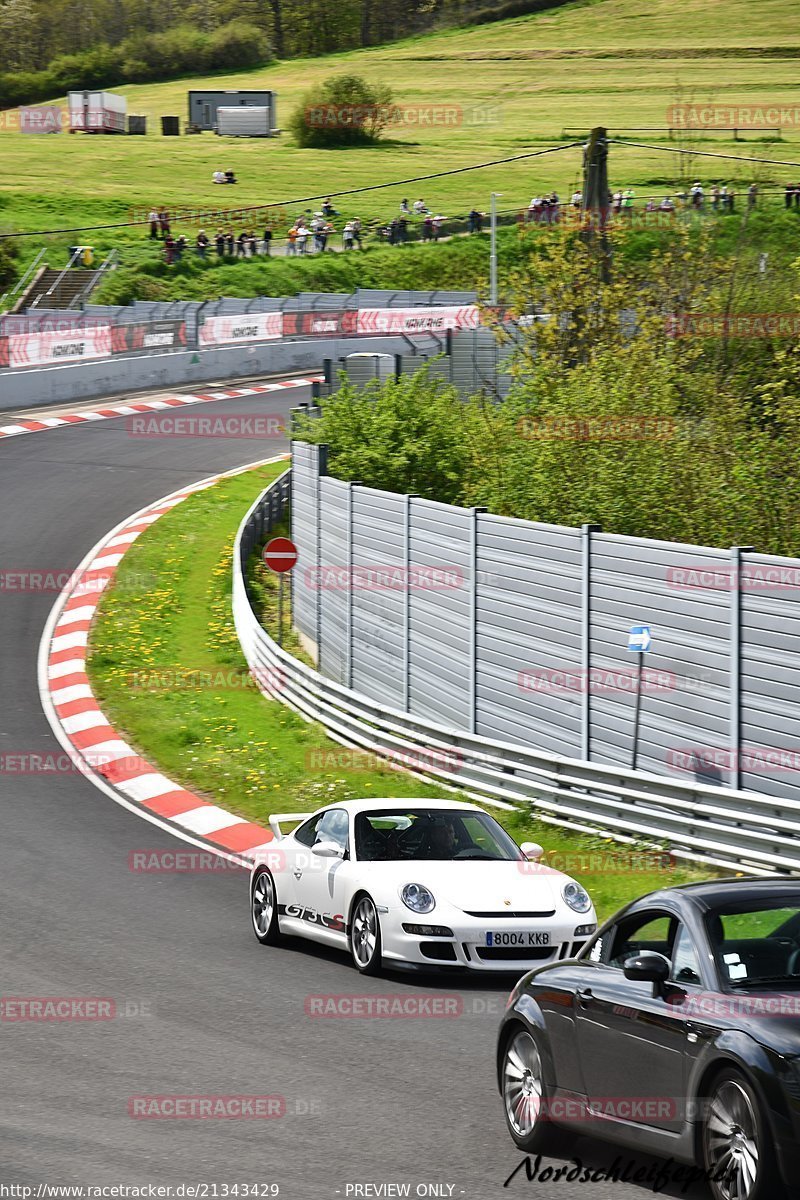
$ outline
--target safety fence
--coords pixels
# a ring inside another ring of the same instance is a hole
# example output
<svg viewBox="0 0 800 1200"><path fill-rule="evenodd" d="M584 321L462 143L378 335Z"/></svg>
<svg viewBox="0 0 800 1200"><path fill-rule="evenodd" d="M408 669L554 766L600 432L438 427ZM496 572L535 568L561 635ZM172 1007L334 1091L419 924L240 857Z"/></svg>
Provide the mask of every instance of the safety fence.
<svg viewBox="0 0 800 1200"><path fill-rule="evenodd" d="M163 304L140 302L124 307L87 305L82 311L44 311L0 317L0 369L15 370L125 356L243 346L295 340L443 333L451 329L478 328L483 318L474 292L400 292L361 289L351 295L306 293L292 298L260 297L254 300L227 299L215 302Z"/></svg>
<svg viewBox="0 0 800 1200"><path fill-rule="evenodd" d="M542 820L584 831L668 846L674 855L757 873L800 870L799 800L724 787L697 779L679 779L602 763L517 743L501 725L493 734L470 731L468 718L448 722L393 702L397 693L379 686L384 665L379 648L373 648L370 672L373 683L369 691L350 687L304 664L278 646L258 620L246 587L248 559L284 515L292 491L293 519L298 507L308 509L318 501L303 483L298 487L288 472L267 488L243 519L235 542L233 576L233 616L244 654L258 684L265 694L290 706L308 720L319 720L337 743L376 754L421 777L500 803L532 805ZM430 646L447 645L448 631L439 624L434 628L422 621ZM550 565L558 561L555 544L542 533L541 556ZM435 534L435 505L425 502L422 524ZM309 565L309 545L301 546L300 572ZM579 640L575 614L567 617L573 640ZM553 595L550 615L552 624L560 614ZM515 615L525 625L527 601ZM385 520L382 534L392 534L395 524ZM296 472L304 448L297 447L294 468ZM295 605L295 620L299 625L304 619ZM407 506L410 498L393 497ZM417 650L417 668L424 651ZM505 565L515 565L513 553ZM408 612L401 597L400 609Z"/></svg>

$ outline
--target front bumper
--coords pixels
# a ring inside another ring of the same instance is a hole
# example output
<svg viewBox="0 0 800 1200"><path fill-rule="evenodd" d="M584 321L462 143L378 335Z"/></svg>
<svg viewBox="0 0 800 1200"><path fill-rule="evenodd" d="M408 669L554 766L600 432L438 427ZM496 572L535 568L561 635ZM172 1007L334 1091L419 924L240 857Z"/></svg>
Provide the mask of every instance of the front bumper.
<svg viewBox="0 0 800 1200"><path fill-rule="evenodd" d="M406 909L393 909L380 914L383 959L431 967L459 967L474 971L522 973L537 967L574 957L591 935L574 936L577 927L597 923L593 912L565 918L560 912L555 917L536 919L508 918L504 913L488 918L475 918L460 912L441 910L437 907L429 916L418 916ZM486 932L549 933L549 944L531 947L511 945L486 946ZM454 936L446 937L410 933L402 927L410 925L433 925L448 927Z"/></svg>

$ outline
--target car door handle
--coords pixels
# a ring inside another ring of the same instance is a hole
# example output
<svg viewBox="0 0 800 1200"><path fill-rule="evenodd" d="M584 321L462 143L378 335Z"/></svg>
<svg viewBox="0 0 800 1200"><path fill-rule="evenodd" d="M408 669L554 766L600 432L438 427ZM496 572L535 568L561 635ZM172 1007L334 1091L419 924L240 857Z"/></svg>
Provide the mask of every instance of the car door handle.
<svg viewBox="0 0 800 1200"><path fill-rule="evenodd" d="M591 988L578 988L576 994L577 1000L580 1005L584 1006L592 1001L593 995Z"/></svg>
<svg viewBox="0 0 800 1200"><path fill-rule="evenodd" d="M303 873L301 869L293 869L294 878L299 880L302 876Z"/></svg>

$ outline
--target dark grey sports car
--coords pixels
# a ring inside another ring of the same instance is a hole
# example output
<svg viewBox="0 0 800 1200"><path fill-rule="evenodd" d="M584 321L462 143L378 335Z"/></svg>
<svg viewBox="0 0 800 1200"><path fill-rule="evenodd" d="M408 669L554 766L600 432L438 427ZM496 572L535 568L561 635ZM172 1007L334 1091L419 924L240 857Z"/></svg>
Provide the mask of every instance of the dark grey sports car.
<svg viewBox="0 0 800 1200"><path fill-rule="evenodd" d="M782 1196L800 1196L800 880L776 878L765 880L725 880L665 889L636 900L604 924L576 958L539 968L524 976L511 993L500 1031L496 1064L507 1124L517 1147L535 1154L558 1154L566 1130L597 1136L633 1149L693 1164L704 1172L716 1200L775 1200Z"/></svg>

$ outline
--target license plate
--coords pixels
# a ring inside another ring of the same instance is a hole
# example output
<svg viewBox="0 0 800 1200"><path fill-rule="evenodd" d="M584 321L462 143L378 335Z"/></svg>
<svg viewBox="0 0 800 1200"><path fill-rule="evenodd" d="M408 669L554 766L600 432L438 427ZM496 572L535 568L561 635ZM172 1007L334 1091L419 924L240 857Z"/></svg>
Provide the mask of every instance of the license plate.
<svg viewBox="0 0 800 1200"><path fill-rule="evenodd" d="M486 933L486 946L491 947L545 947L551 945L549 932L515 932L503 930L498 932L492 931Z"/></svg>

